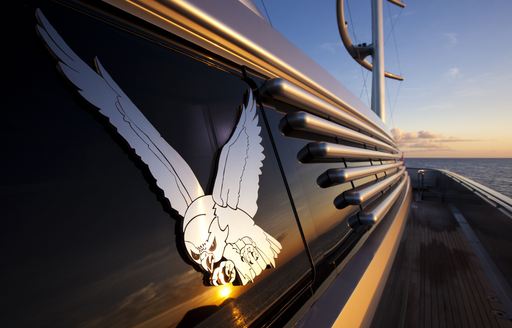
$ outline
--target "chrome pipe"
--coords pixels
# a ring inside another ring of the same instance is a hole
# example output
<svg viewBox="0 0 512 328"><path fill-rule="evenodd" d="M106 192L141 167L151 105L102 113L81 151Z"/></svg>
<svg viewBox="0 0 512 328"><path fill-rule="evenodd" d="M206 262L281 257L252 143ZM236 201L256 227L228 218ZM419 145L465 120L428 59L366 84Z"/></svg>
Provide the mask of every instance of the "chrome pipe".
<svg viewBox="0 0 512 328"><path fill-rule="evenodd" d="M314 115L303 112L288 113L281 121L280 125L281 131L286 135L288 135L292 132L301 131L314 133L323 136L344 139L377 147L394 153L398 153L398 149L372 137L358 132Z"/></svg>
<svg viewBox="0 0 512 328"><path fill-rule="evenodd" d="M401 168L398 172L383 179L361 188L357 188L347 191L342 194L344 203L354 205L360 205L366 202L370 199L382 192L397 182L403 175L405 171L405 168Z"/></svg>
<svg viewBox="0 0 512 328"><path fill-rule="evenodd" d="M382 152L359 148L324 142L310 142L298 152L298 160L303 163L341 162L345 159L358 159L362 160L381 159L396 159L400 158L400 154L394 154Z"/></svg>
<svg viewBox="0 0 512 328"><path fill-rule="evenodd" d="M283 79L277 78L266 81L264 85L260 88L260 94L265 101L283 103L295 109L300 109L310 113L363 131L396 148L395 143L387 133L387 132L373 124L370 124L338 107L335 106L319 98L299 87Z"/></svg>
<svg viewBox="0 0 512 328"><path fill-rule="evenodd" d="M368 225L372 225L382 220L396 202L399 197L402 193L405 188L409 185L409 178L406 174L403 180L395 187L393 191L387 194L383 200L379 203L370 211L359 214L358 220L359 224ZM350 222L351 226L354 226L354 222Z"/></svg>
<svg viewBox="0 0 512 328"><path fill-rule="evenodd" d="M346 168L331 169L327 170L318 177L317 182L320 187L325 188L340 184L357 179L380 173L389 170L393 169L398 168L404 164L400 161L392 164L369 166L360 167Z"/></svg>

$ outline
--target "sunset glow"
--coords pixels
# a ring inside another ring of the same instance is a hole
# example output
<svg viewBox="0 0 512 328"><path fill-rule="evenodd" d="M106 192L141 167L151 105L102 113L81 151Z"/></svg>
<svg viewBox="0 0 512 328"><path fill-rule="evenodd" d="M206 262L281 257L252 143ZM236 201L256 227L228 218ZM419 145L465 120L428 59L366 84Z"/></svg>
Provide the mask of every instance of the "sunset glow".
<svg viewBox="0 0 512 328"><path fill-rule="evenodd" d="M389 128L393 130L406 157L512 157L512 93L509 88L512 83L512 43L505 41L510 39L512 2L504 0L475 2L438 1L408 1L404 10L385 2L384 7L385 63L387 71L403 75L406 81L400 82L387 79L386 105ZM268 2L267 7L273 26L322 66L368 106L371 98L371 77L369 72L358 66L343 47L337 30L335 1L289 1ZM371 42L371 16L370 1L350 1L351 13L348 24L354 43Z"/></svg>
<svg viewBox="0 0 512 328"><path fill-rule="evenodd" d="M230 285L222 285L224 286L220 286L218 292L219 297L224 299L230 296L230 295L232 291L232 286Z"/></svg>

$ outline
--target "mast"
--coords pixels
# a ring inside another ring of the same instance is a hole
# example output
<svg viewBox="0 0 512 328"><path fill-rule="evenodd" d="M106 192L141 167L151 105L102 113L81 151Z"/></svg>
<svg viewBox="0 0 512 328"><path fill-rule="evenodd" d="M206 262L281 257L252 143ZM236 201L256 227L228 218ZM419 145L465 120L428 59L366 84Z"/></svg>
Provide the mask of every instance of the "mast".
<svg viewBox="0 0 512 328"><path fill-rule="evenodd" d="M371 109L381 118L384 123L386 122L385 99L385 77L402 81L403 77L392 73L386 72L384 68L383 5L383 0L372 0L372 42L369 46L365 43L357 45L353 44L348 32L344 14L344 0L337 0L337 15L338 27L343 44L353 59L366 69L372 71L372 92ZM406 6L398 0L388 0L388 1L402 8ZM368 56L372 56L372 64L364 59Z"/></svg>
<svg viewBox="0 0 512 328"><path fill-rule="evenodd" d="M372 0L372 46L373 50L372 59L373 66L372 73L372 87L371 108L381 119L386 124L385 95L384 59L383 15L383 0Z"/></svg>

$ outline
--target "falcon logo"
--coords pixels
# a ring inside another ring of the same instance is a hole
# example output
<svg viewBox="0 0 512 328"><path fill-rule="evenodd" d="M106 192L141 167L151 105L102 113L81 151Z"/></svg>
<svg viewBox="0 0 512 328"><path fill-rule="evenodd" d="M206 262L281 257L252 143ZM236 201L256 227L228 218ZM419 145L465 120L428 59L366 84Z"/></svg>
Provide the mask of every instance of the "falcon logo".
<svg viewBox="0 0 512 328"><path fill-rule="evenodd" d="M193 172L183 158L162 138L158 132L131 101L112 78L97 58L94 59L96 71L78 57L50 24L38 8L36 15L38 21L37 30L49 49L58 60L58 66L63 73L76 87L80 95L98 109L100 113L108 118L110 123L125 140L146 165L172 206L183 218L184 245L191 259L210 275L210 284L217 285L229 283L236 281L244 285L251 281L266 268L275 266L275 261L281 249L281 244L252 221L258 209L257 202L260 176L264 157L256 108L256 104L251 91L249 91L247 103L242 106L241 116L231 137L222 149L212 195L206 195Z"/></svg>

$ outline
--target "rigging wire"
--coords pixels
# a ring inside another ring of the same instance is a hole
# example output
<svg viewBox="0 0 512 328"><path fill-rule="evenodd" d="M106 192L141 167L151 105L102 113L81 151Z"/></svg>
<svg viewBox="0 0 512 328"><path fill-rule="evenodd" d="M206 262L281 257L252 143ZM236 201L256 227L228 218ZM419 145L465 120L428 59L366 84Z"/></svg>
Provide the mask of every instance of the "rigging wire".
<svg viewBox="0 0 512 328"><path fill-rule="evenodd" d="M368 103L367 103L370 108L371 104L371 103L368 90L367 83L368 72L365 73L364 69L360 66L362 76L363 80L363 86L360 93L359 98L362 99L363 91L365 91ZM347 7L349 15L349 22L354 39L356 43L359 43L356 33L351 12L350 4L349 0L347 2Z"/></svg>
<svg viewBox="0 0 512 328"><path fill-rule="evenodd" d="M390 4L387 4L387 9L388 19L392 27L385 38L386 42L391 36L393 43L400 76L402 74L401 64L400 60L395 32L395 27L402 14L402 10L400 10L395 22L393 20L391 13ZM394 118L394 113L400 92L402 83L400 80L396 92L393 103L391 100L390 93L387 83L386 88L387 100L390 111L390 116L393 127L395 127ZM371 102L367 84L369 72L360 67L363 83L359 97L361 99L363 99L363 91L366 96L368 106L371 107ZM359 43L353 21L350 4L350 0L347 1L347 6L349 17L349 22L354 39L358 43ZM266 0L260 0L270 25L273 26L265 1Z"/></svg>
<svg viewBox="0 0 512 328"><path fill-rule="evenodd" d="M391 14L390 4L387 4L387 8L388 20L390 21L391 27L390 31L386 38L386 42L392 35L393 46L394 44L395 55L399 71L399 75L402 75L402 71L399 53L398 48L398 43L396 37L395 31L395 27L397 23L401 16L403 10L400 10L395 22ZM396 109L396 107L402 84L402 81L397 81L398 83L397 90L393 102L391 102L390 92L389 91L387 82L386 84L386 89L388 104L389 108L392 127L395 127L394 118L394 112Z"/></svg>
<svg viewBox="0 0 512 328"><path fill-rule="evenodd" d="M273 27L269 13L265 4L265 1L263 0L261 0L261 2L263 6L264 10L270 25Z"/></svg>
<svg viewBox="0 0 512 328"><path fill-rule="evenodd" d="M395 109L397 109L397 104L401 88L402 84L402 83L401 81L398 85L396 94L395 95L393 107Z"/></svg>
<svg viewBox="0 0 512 328"><path fill-rule="evenodd" d="M366 91L365 93L368 106L369 107L371 107L370 103L370 99L368 89L366 82L370 73L370 72L361 68L362 75L363 79L363 85L360 92L359 97L361 99L363 99L363 92Z"/></svg>
<svg viewBox="0 0 512 328"><path fill-rule="evenodd" d="M393 109L391 101L390 93L389 88L387 83L385 84L386 98L390 114L391 127L394 128L396 127L394 120ZM395 104L396 102L396 97L395 99ZM401 85L400 83L399 85Z"/></svg>
<svg viewBox="0 0 512 328"><path fill-rule="evenodd" d="M396 24L400 18L403 10L400 10L395 22L393 20L393 16L392 18L391 13L390 4L387 4L387 11L389 19L391 26L390 32L388 32L388 36L387 36L386 40L390 38L388 37L391 35L393 41L397 63L398 64L399 74L402 75L402 71L401 66L397 42L396 38L395 29Z"/></svg>

